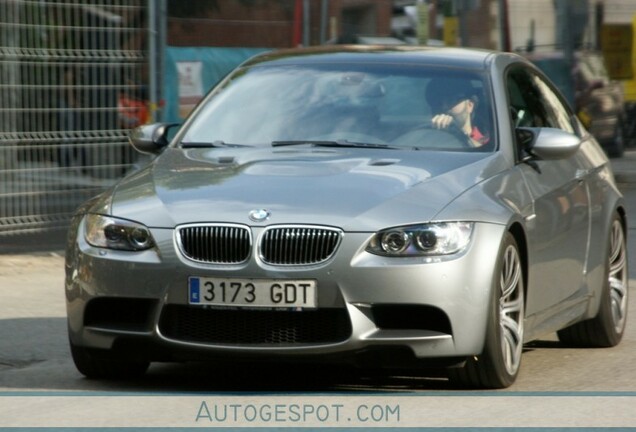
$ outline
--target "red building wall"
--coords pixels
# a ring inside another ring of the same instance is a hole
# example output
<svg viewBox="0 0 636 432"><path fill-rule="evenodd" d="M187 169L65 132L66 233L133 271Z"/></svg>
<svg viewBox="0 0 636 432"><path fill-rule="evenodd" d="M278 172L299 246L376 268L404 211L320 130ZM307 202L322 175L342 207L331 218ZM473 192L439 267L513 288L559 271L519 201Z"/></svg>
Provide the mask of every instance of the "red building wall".
<svg viewBox="0 0 636 432"><path fill-rule="evenodd" d="M302 22L297 22L295 18L305 16L294 8L306 2L293 0L275 1L275 0L255 2L249 5L236 1L224 1L209 2L209 7L197 7L190 16L168 16L168 44L172 46L256 47L284 48L294 46L295 24L302 33ZM390 36L392 6L390 0L329 0L328 5L328 13L325 20L321 10L321 1L311 0L309 13L310 45L317 45L321 43L321 34L325 34L327 39L335 34L340 37L345 29L352 28L368 29L376 35L383 36Z"/></svg>

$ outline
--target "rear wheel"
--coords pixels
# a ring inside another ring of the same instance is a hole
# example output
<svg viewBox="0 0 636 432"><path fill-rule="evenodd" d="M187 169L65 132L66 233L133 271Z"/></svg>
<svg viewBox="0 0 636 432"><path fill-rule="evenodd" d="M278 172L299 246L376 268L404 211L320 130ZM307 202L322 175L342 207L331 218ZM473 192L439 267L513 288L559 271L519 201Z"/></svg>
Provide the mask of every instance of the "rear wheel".
<svg viewBox="0 0 636 432"><path fill-rule="evenodd" d="M504 388L510 386L516 379L520 366L523 346L524 294L524 280L519 249L513 236L507 232L500 254L492 297L484 349L481 354L468 360L462 368L449 368L449 377L452 382L461 386L483 388Z"/></svg>
<svg viewBox="0 0 636 432"><path fill-rule="evenodd" d="M88 378L99 379L124 379L137 377L143 375L149 367L149 362L121 360L105 359L94 355L94 353L84 347L78 346L70 342L70 347L73 361L77 369Z"/></svg>
<svg viewBox="0 0 636 432"><path fill-rule="evenodd" d="M628 297L628 274L626 237L620 216L615 214L611 225L608 248L607 262L601 295L601 301L598 313L594 318L578 323L559 331L558 336L561 342L572 346L589 347L609 347L617 345L622 338L626 324Z"/></svg>

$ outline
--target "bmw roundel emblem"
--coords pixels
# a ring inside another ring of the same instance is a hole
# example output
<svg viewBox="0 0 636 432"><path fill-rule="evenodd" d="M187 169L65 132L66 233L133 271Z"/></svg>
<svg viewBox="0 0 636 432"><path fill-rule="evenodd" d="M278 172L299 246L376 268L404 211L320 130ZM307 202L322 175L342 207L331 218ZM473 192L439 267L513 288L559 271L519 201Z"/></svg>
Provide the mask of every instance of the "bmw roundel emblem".
<svg viewBox="0 0 636 432"><path fill-rule="evenodd" d="M255 222L260 222L264 221L269 218L270 214L269 210L263 209L256 209L251 211L250 210L249 217L250 219Z"/></svg>

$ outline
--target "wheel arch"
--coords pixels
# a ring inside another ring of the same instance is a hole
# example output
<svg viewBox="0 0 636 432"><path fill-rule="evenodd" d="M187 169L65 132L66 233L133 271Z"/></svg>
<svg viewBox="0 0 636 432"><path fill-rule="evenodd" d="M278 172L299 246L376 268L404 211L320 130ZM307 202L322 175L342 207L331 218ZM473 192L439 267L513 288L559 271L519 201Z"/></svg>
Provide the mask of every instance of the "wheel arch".
<svg viewBox="0 0 636 432"><path fill-rule="evenodd" d="M622 227L626 243L628 234L628 221L627 210L624 205L624 202L619 198L612 206L608 206L607 210L603 215L601 219L601 223L604 228L607 227L610 229L603 229L601 239L599 244L603 244L603 256L598 258L600 262L592 261L592 263L597 263L602 270L607 264L605 261L606 258L605 245L609 245L612 220L617 214ZM588 264L588 285L590 288L590 297L586 313L582 320L593 318L597 315L600 307L600 293L604 269L601 274L596 275L596 268Z"/></svg>
<svg viewBox="0 0 636 432"><path fill-rule="evenodd" d="M625 235L627 238L628 232L627 219L627 215L626 210L623 205L619 205L616 209L616 211L619 215L621 220L622 227Z"/></svg>
<svg viewBox="0 0 636 432"><path fill-rule="evenodd" d="M528 268L529 264L528 253L528 245L525 231L522 226L519 222L514 222L508 229L508 230L514 238L516 242L518 247L521 260L523 274L524 292L524 296L527 300L528 280Z"/></svg>

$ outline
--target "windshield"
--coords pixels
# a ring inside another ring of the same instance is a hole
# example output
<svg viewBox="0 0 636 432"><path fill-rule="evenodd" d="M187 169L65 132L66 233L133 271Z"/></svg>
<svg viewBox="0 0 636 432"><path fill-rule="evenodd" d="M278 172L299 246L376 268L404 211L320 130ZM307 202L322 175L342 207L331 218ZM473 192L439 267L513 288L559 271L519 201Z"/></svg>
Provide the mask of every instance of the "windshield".
<svg viewBox="0 0 636 432"><path fill-rule="evenodd" d="M478 74L463 71L407 65L350 64L344 65L261 66L240 70L214 90L197 112L181 139L182 145L204 145L208 143L255 146L309 144L371 144L377 147L414 149L475 150L458 128L439 129L430 122L435 115L449 110L452 104L470 97L474 104L471 126L487 145L476 150L489 151L495 148L492 123L492 110L485 79ZM462 89L461 96L457 96L458 89Z"/></svg>

